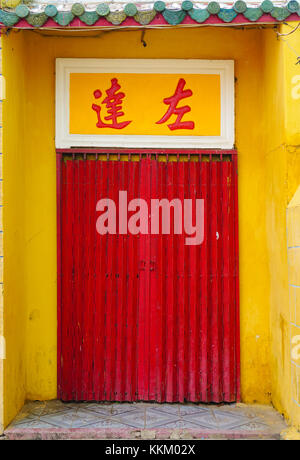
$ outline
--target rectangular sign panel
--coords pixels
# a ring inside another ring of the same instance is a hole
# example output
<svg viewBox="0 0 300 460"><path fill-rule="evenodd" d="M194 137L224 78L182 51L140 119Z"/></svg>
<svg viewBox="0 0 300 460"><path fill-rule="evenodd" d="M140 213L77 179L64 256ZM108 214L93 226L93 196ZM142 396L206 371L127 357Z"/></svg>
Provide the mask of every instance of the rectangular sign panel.
<svg viewBox="0 0 300 460"><path fill-rule="evenodd" d="M82 146L113 147L133 147L204 148L208 147L223 148L232 148L234 143L234 74L232 61L164 60L114 60L82 59L57 59L56 105L56 148L64 148Z"/></svg>
<svg viewBox="0 0 300 460"><path fill-rule="evenodd" d="M192 135L201 136L219 136L221 125L220 82L220 75L151 74L99 74L71 73L70 78L70 134L127 135L151 135L188 136Z"/></svg>

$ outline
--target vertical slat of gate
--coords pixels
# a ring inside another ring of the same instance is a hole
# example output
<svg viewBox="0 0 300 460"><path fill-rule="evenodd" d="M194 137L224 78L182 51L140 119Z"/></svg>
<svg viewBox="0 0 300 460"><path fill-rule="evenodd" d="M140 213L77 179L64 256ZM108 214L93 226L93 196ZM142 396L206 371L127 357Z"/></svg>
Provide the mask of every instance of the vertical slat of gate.
<svg viewBox="0 0 300 460"><path fill-rule="evenodd" d="M108 234L107 237L108 242L106 258L107 258L106 286L105 288L107 293L106 312L106 328L105 332L106 338L106 347L105 352L107 356L106 361L105 378L104 382L105 384L105 397L109 400L114 400L114 383L115 361L114 357L115 347L114 340L115 342L115 326L116 322L115 309L115 304L116 290L113 276L115 264L116 252L116 235ZM115 168L115 162L108 162L109 169L108 174L107 189L106 196L107 196L114 200Z"/></svg>
<svg viewBox="0 0 300 460"><path fill-rule="evenodd" d="M80 201L82 204L83 209L82 214L82 219L80 223L81 247L81 277L83 278L86 288L81 290L82 294L82 298L80 307L81 311L81 334L82 340L80 345L82 358L81 371L79 378L79 388L80 386L80 380L82 383L79 392L81 400L88 399L88 381L89 367L91 367L92 363L88 354L89 349L88 338L86 331L88 327L89 317L89 287L88 283L89 281L88 262L90 266L89 251L90 239L88 218L89 218L88 198L87 175L87 164L86 159L80 162L81 170L81 186ZM86 358L88 359L88 363L86 363ZM85 308L81 308L83 304Z"/></svg>
<svg viewBox="0 0 300 460"><path fill-rule="evenodd" d="M186 305L189 306L188 322L187 326L187 337L189 337L189 341L187 345L188 355L186 358L188 365L186 378L188 383L187 390L187 395L189 400L193 401L197 401L197 381L199 378L197 362L198 352L199 348L197 342L197 331L199 330L200 320L198 306L197 285L200 284L199 274L197 270L197 260L199 257L199 252L192 246L185 245L185 261L186 265L185 270L186 298ZM200 167L200 163L192 162L184 163L186 172L184 181L185 187L184 197L188 199L192 199L193 205L199 192L199 187L196 181L196 174Z"/></svg>
<svg viewBox="0 0 300 460"><path fill-rule="evenodd" d="M56 210L57 232L57 399L62 397L62 348L62 320L61 322L62 314L62 251L62 211L63 205L61 198L64 194L65 171L62 162L62 154L57 152L56 157Z"/></svg>
<svg viewBox="0 0 300 460"><path fill-rule="evenodd" d="M156 400L156 374L155 367L157 346L156 345L158 339L157 324L158 311L157 308L158 281L157 277L158 273L157 263L158 245L158 237L151 234L151 218L150 217L148 231L149 235L148 239L149 243L149 316L149 389L148 396L149 400ZM149 180L148 211L148 217L151 216L151 199L157 195L157 162L149 157L150 169Z"/></svg>
<svg viewBox="0 0 300 460"><path fill-rule="evenodd" d="M119 318L119 308L121 301L119 277L120 269L120 243L121 237L118 231L118 214L116 211L116 235L109 235L115 237L112 243L114 250L113 256L112 273L113 306L112 307L114 314L114 320L112 325L113 333L113 341L111 359L112 384L111 395L111 400L117 400L117 372L122 363L117 361L118 357L118 331L122 328L123 318ZM114 167L113 183L114 187L113 199L116 204L118 204L118 194L120 186L119 179L119 161L113 161Z"/></svg>
<svg viewBox="0 0 300 460"><path fill-rule="evenodd" d="M157 265L158 243L158 236L152 233L149 240L150 248L150 267L149 265L150 273L150 310L149 333L150 344L149 357L149 400L156 400L157 396L157 380L156 369L157 351L158 353L157 344L159 339L158 332L158 269ZM150 161L150 190L148 214L150 215L151 210L150 205L150 199L156 197L157 193L157 185L158 176L157 172L158 166L156 161ZM149 224L149 232L151 232L151 221Z"/></svg>
<svg viewBox="0 0 300 460"><path fill-rule="evenodd" d="M222 206L221 237L223 261L222 280L222 290L223 294L222 299L222 305L223 339L222 379L223 381L223 397L226 401L230 401L230 385L231 381L230 368L231 353L230 338L232 334L231 332L230 315L230 291L231 293L230 284L230 255L230 212L231 212L229 200L230 194L231 181L229 169L230 163L225 161L222 165L222 176L221 180L222 188Z"/></svg>
<svg viewBox="0 0 300 460"><path fill-rule="evenodd" d="M166 356L166 401L172 401L175 393L174 384L174 310L174 285L173 281L174 277L174 246L173 229L171 229L170 237L167 240L167 266L165 267L166 273L166 335L166 347L167 351ZM166 173L167 177L166 182L166 195L169 200L172 199L172 192L174 176L174 172L173 163L167 163L166 168Z"/></svg>
<svg viewBox="0 0 300 460"><path fill-rule="evenodd" d="M128 339L126 359L127 370L126 377L127 396L130 400L136 400L136 339L137 321L137 305L138 277L138 272L136 260L137 260L137 239L129 236L128 260L127 264L128 268L128 290L127 294L128 298L128 322L127 333ZM129 163L128 182L128 202L136 196L136 190L138 186L138 163Z"/></svg>
<svg viewBox="0 0 300 460"><path fill-rule="evenodd" d="M77 304L76 279L76 248L75 250L77 240L76 239L76 232L74 231L76 228L76 221L77 217L74 212L73 220L73 224L70 230L72 237L72 248L73 258L72 262L73 272L73 284L72 289L73 291L72 304L69 305L72 311L71 334L72 334L72 347L70 351L73 351L75 357L77 354L78 353L76 340L77 336L77 330L76 323L77 313L76 308ZM78 209L77 206L77 191L76 180L77 166L74 160L73 165L73 174L72 183L73 187L72 196L73 201L74 211ZM71 373L72 386L71 384L72 392L72 399L76 400L76 374L77 368L71 363L72 375ZM78 239L78 232L77 237Z"/></svg>
<svg viewBox="0 0 300 460"><path fill-rule="evenodd" d="M114 250L113 261L112 278L113 294L114 292L113 301L114 320L113 325L113 342L111 360L112 382L112 394L111 396L112 400L117 400L117 379L119 368L122 364L118 359L119 354L118 345L118 340L119 330L122 330L123 316L119 317L119 310L122 302L120 288L120 279L119 275L120 271L120 248L121 236L118 230L118 214L116 211L116 232L115 239L112 243ZM120 187L120 167L118 161L113 161L114 165L114 174L113 178L114 190L113 199L116 204L119 202L118 195Z"/></svg>
<svg viewBox="0 0 300 460"><path fill-rule="evenodd" d="M57 166L57 170L61 169L61 174L60 178L61 182L61 188L57 194L59 200L61 201L60 206L61 210L60 215L57 209L57 225L60 226L57 237L58 253L58 260L57 265L61 267L61 273L59 274L61 279L61 286L60 299L58 297L58 303L60 301L60 305L58 305L58 335L61 335L58 338L58 353L57 357L58 363L57 369L58 373L58 392L57 397L63 400L66 400L66 391L65 376L67 376L67 363L64 354L64 350L68 343L67 330L68 330L65 325L65 318L69 312L68 303L68 298L71 293L71 283L72 281L70 275L72 269L72 265L70 262L70 254L68 258L67 248L66 229L67 227L65 221L67 214L67 207L69 203L67 189L68 191L67 180L67 169L62 157L58 159L58 156L57 158L61 163ZM60 235L61 240L58 239Z"/></svg>
<svg viewBox="0 0 300 460"><path fill-rule="evenodd" d="M86 229L87 227L84 260L84 271L86 274L86 279L87 287L85 291L86 305L84 309L84 331L83 354L83 373L82 377L83 381L83 400L91 400L93 397L93 375L92 375L94 359L93 354L93 345L95 330L93 334L94 317L95 313L95 292L94 287L96 255L95 250L95 240L96 236L94 219L95 209L95 189L96 185L95 180L95 161L85 161L85 195L86 199L85 208L86 210L85 215Z"/></svg>
<svg viewBox="0 0 300 460"><path fill-rule="evenodd" d="M74 290L73 305L69 307L74 309L72 329L74 336L74 355L76 358L76 365L73 364L73 400L79 400L78 389L77 382L78 384L78 375L80 371L81 354L80 351L79 321L80 311L80 300L81 294L79 286L79 276L80 240L80 226L78 221L80 217L79 181L79 171L78 160L74 160L74 176L73 180L74 190L74 207L77 212L74 217L74 225L72 229L73 238L74 276Z"/></svg>
<svg viewBox="0 0 300 460"><path fill-rule="evenodd" d="M235 397L235 331L236 325L234 320L235 316L235 296L234 294L235 290L234 267L234 231L235 233L234 224L234 220L235 204L233 200L235 200L234 193L233 163L231 162L229 166L229 178L227 186L228 194L228 207L229 211L228 213L229 221L228 219L229 247L229 309L228 314L229 320L229 336L228 341L229 343L228 352L230 360L229 365L229 386L229 390L228 401L234 401Z"/></svg>
<svg viewBox="0 0 300 460"><path fill-rule="evenodd" d="M139 345L138 341L139 337L139 312L140 308L139 303L141 284L141 280L140 276L141 274L140 267L141 269L140 260L140 243L139 238L135 237L134 242L135 252L133 262L132 262L135 267L136 277L134 294L135 292L135 321L134 326L133 340L135 352L135 361L133 361L132 380L134 384L133 391L135 400L139 400L139 388L138 384L139 372L138 362L139 356ZM141 166L140 161L134 165L136 172L136 181L134 185L134 194L132 198L140 197L140 190Z"/></svg>
<svg viewBox="0 0 300 460"><path fill-rule="evenodd" d="M235 325L235 332L234 349L233 354L235 358L235 364L234 385L233 385L235 393L232 398L232 400L240 400L240 327L239 304L239 245L238 222L238 181L237 160L237 156L234 154L232 164L232 200L233 204L232 208L234 213L233 217L234 227L232 242L234 257L234 269L233 267L235 289L233 293L235 309L233 322Z"/></svg>
<svg viewBox="0 0 300 460"><path fill-rule="evenodd" d="M79 400L83 400L83 394L87 389L87 382L83 386L84 364L84 356L86 348L85 337L85 324L87 304L88 299L87 280L88 274L86 271L85 263L87 255L88 242L87 209L86 205L87 199L85 183L86 181L86 163L83 159L79 161L79 198L81 211L80 212L79 229L80 233L79 237L80 243L78 281L78 286L81 294L78 306L80 311L78 323L79 325L79 338L80 362L81 366L77 378L77 385L78 389L77 392ZM82 280L87 288L82 289ZM85 308L81 308L84 304Z"/></svg>
<svg viewBox="0 0 300 460"><path fill-rule="evenodd" d="M115 322L114 313L113 296L112 271L113 260L115 256L113 249L113 235L107 234L107 242L105 258L106 258L105 282L104 287L106 293L105 306L105 326L103 331L105 339L105 346L104 350L105 356L104 381L104 398L111 401L112 395L112 388L113 384L112 377L112 365L113 343L114 330L113 326ZM113 198L113 193L110 193L110 188L112 188L114 183L113 167L114 167L113 162L108 162L107 167L108 168L106 188L104 197Z"/></svg>
<svg viewBox="0 0 300 460"><path fill-rule="evenodd" d="M162 402L165 398L165 378L166 374L165 370L166 354L166 339L165 322L166 318L165 313L165 298L166 276L165 266L166 262L165 254L166 250L166 246L164 237L160 231L158 238L158 287L159 291L158 298L158 308L157 331L157 341L156 366L157 392L157 401ZM165 195L165 163L158 163L158 177L157 182L158 192L157 199Z"/></svg>
<svg viewBox="0 0 300 460"><path fill-rule="evenodd" d="M148 222L147 233L145 236L146 252L146 300L145 309L146 313L145 332L145 355L146 363L145 368L146 371L144 377L145 399L149 401L149 395L151 391L150 368L150 355L151 351L150 348L151 340L150 338L152 334L151 325L151 239L150 234L149 223ZM148 209L148 213L147 217L149 217L150 202L151 192L151 165L152 163L148 157L144 160L146 164L146 175L145 179L146 185L146 195L145 199L147 203Z"/></svg>
<svg viewBox="0 0 300 460"><path fill-rule="evenodd" d="M71 203L69 210L73 214L68 214L69 219L67 221L66 225L69 229L68 234L70 235L71 251L71 264L72 270L71 274L72 278L72 285L71 289L72 295L68 302L70 302L67 307L70 311L70 320L69 325L66 325L66 328L69 329L69 337L68 350L66 350L65 356L69 363L70 373L68 377L69 386L67 399L75 399L75 393L74 366L72 362L71 353L75 356L76 351L75 336L75 310L74 305L76 301L75 289L76 285L75 277L74 264L75 260L74 243L75 237L73 229L75 225L75 162L70 160L70 168L68 168L70 171L70 190L69 199Z"/></svg>
<svg viewBox="0 0 300 460"><path fill-rule="evenodd" d="M184 218L184 199L191 193L190 188L191 187L190 180L190 167L191 165L189 161L185 161L181 163L183 168L182 175L182 225L183 233L181 236L182 241L181 241L183 253L183 287L184 315L185 313L183 328L184 326L184 361L183 365L184 381L184 400L190 399L190 381L193 388L193 375L195 368L192 362L190 350L190 346L193 338L191 322L192 318L191 317L193 313L192 310L194 306L191 306L190 301L190 291L192 284L192 279L190 275L190 269L189 246L186 245Z"/></svg>
<svg viewBox="0 0 300 460"><path fill-rule="evenodd" d="M146 311L147 293L146 288L147 284L146 263L146 248L145 235L139 235L138 261L137 259L139 274L139 298L138 302L137 335L138 358L137 365L138 374L137 375L137 390L139 399L145 399L146 390L145 385L146 361L145 351L146 341L145 326L146 328ZM146 162L141 159L139 166L139 197L146 197L146 183L145 179L146 169Z"/></svg>
<svg viewBox="0 0 300 460"><path fill-rule="evenodd" d="M97 165L97 161L89 161L89 174L87 184L87 186L91 188L89 191L89 227L91 242L90 246L91 258L92 263L89 269L90 309L91 314L89 320L88 336L89 340L89 354L91 362L89 368L88 400L94 400L94 385L93 385L95 361L94 353L95 345L95 339L96 333L95 328L96 310L95 306L96 296L96 288L95 284L96 276L97 254L96 250L96 243L97 235L95 231L95 215L96 203L97 175L96 171Z"/></svg>
<svg viewBox="0 0 300 460"><path fill-rule="evenodd" d="M94 304L93 325L91 331L93 335L93 350L92 355L93 359L92 372L92 379L91 388L93 396L92 400L97 400L101 394L100 386L101 373L98 369L103 369L104 354L99 354L100 342L104 334L99 334L99 330L103 330L103 325L101 320L102 316L102 301L101 297L102 287L102 282L101 273L103 273L103 263L105 259L101 257L101 248L103 244L103 239L96 234L95 239L94 248L95 254L93 271L94 269L94 281L92 285L94 293ZM95 181L94 194L94 206L95 206L93 214L95 217L95 212L98 199L101 195L99 192L100 184L103 183L102 178L102 173L101 162L98 162L95 158L95 164L94 177L90 179ZM97 214L94 223L94 225L97 225Z"/></svg>
<svg viewBox="0 0 300 460"><path fill-rule="evenodd" d="M125 335L126 344L124 360L125 360L125 378L124 399L134 400L132 392L132 360L134 360L133 335L133 326L135 322L134 313L134 285L137 281L134 277L135 272L133 262L134 253L133 238L128 237L127 257L125 266L126 266L126 285L127 305L127 313ZM132 199L133 195L132 189L134 181L136 180L133 168L130 175L131 164L127 164L127 169L125 183L126 181L126 186L128 202Z"/></svg>
<svg viewBox="0 0 300 460"><path fill-rule="evenodd" d="M184 234L175 235L174 239L177 243L176 248L177 257L175 285L176 287L176 293L175 297L177 306L177 310L175 314L176 330L176 337L178 341L176 349L177 366L176 373L178 400L183 402L185 397L185 354L186 346L185 344L186 324L188 317L188 312L185 312L185 294L184 277L185 269L184 246ZM183 206L184 194L184 169L185 163L177 161L175 164L177 172L176 175L176 181L174 184L174 193L173 198L180 199ZM183 219L181 223L183 226Z"/></svg>
<svg viewBox="0 0 300 460"><path fill-rule="evenodd" d="M119 265L118 275L117 279L119 284L119 296L117 308L118 313L117 317L122 316L122 320L120 324L117 321L118 332L117 339L117 360L119 363L118 369L119 373L116 376L116 393L123 402L125 398L125 383L124 379L125 375L125 356L127 343L126 338L126 324L128 315L126 288L126 273L127 251L127 239L122 232L119 236L120 241L119 250L120 257L117 258ZM119 161L119 174L120 178L119 183L119 190L123 191L126 190L128 185L127 180L127 163L123 161ZM120 218L118 217L117 221L120 222Z"/></svg>
<svg viewBox="0 0 300 460"><path fill-rule="evenodd" d="M83 359L83 351L85 347L84 340L84 320L86 305L86 297L87 289L82 289L82 281L83 279L86 286L85 260L86 252L86 236L87 232L86 219L87 216L86 211L86 192L85 185L86 162L81 159L78 163L79 175L78 194L79 210L78 226L77 230L79 233L79 242L80 240L78 255L77 287L80 296L77 306L78 318L77 317L78 325L78 329L80 364L77 375L77 398L82 401L82 392L83 388L82 383ZM81 308L84 304L85 308Z"/></svg>
<svg viewBox="0 0 300 460"><path fill-rule="evenodd" d="M122 279L123 296L125 308L125 316L123 328L123 347L121 343L122 351L122 359L123 363L122 378L122 389L123 401L125 401L127 397L127 386L126 381L127 363L126 359L127 355L128 339L128 326L131 327L131 324L128 319L129 317L130 306L128 300L127 291L128 293L128 280L127 263L129 256L128 250L129 248L129 242L128 237L125 233L122 237L123 237L125 255L122 273L123 281ZM129 166L128 162L123 161L123 169L124 173L123 182L123 190L128 190L129 176ZM126 224L127 227L127 221Z"/></svg>
<svg viewBox="0 0 300 460"><path fill-rule="evenodd" d="M210 180L210 163L204 162L200 164L200 188L201 192L200 196L204 199L204 219L205 237L200 249L200 261L201 259L200 270L200 329L198 333L199 340L198 342L199 356L197 361L200 362L200 371L198 376L200 400L206 402L209 400L208 390L209 388L209 373L208 364L209 356L208 352L209 319L208 307L209 297L208 298L209 292L210 281L208 269L209 252L210 218L210 204L209 200Z"/></svg>
<svg viewBox="0 0 300 460"><path fill-rule="evenodd" d="M229 270L230 281L229 304L229 314L228 312L229 320L229 351L230 361L228 381L229 383L229 393L228 400L230 401L234 400L235 386L235 352L234 348L235 340L235 327L236 327L234 319L235 318L234 307L235 303L234 294L235 289L234 270L234 231L235 233L234 224L234 207L235 205L234 200L235 198L233 193L234 189L234 183L232 163L231 161L230 168L230 176L228 182L228 189L229 197L228 195L229 218L228 222L229 230L229 261L230 265Z"/></svg>
<svg viewBox="0 0 300 460"><path fill-rule="evenodd" d="M126 273L127 251L127 239L122 233L121 237L122 245L122 265L120 259L120 291L122 300L123 312L124 319L123 317L122 329L119 338L120 349L121 369L120 381L119 385L120 389L121 399L123 402L125 399L125 383L124 379L125 375L125 356L127 343L126 340L126 324L128 316L128 301L126 293ZM125 161L121 161L121 169L122 173L120 190L127 190L128 183L126 179L127 177L127 164Z"/></svg>
<svg viewBox="0 0 300 460"><path fill-rule="evenodd" d="M95 277L95 301L94 338L94 365L93 374L94 378L93 385L94 400L105 400L104 387L104 382L106 359L107 357L105 352L106 330L106 318L105 314L106 298L107 294L106 289L106 264L107 260L106 256L107 252L107 236L100 237L96 234L96 243L95 248L96 254ZM104 162L96 161L95 180L96 183L95 208L98 200L106 196L107 178L107 166Z"/></svg>
<svg viewBox="0 0 300 460"><path fill-rule="evenodd" d="M123 399L122 384L124 373L123 367L124 365L122 354L123 348L126 345L123 342L123 331L125 327L125 317L126 313L125 300L123 296L123 282L125 258L124 236L118 232L117 241L118 241L116 263L116 271L115 276L117 289L116 308L116 361L115 390L115 399L122 401ZM124 162L118 161L117 164L117 173L118 175L116 183L116 189L124 190ZM117 211L117 230L119 227L119 217ZM116 203L118 203L117 210L120 205L118 197Z"/></svg>
<svg viewBox="0 0 300 460"><path fill-rule="evenodd" d="M210 255L209 259L210 267L210 273L209 271L210 281L209 297L210 305L210 322L209 326L210 334L210 354L209 358L211 367L210 372L211 393L210 396L214 402L219 400L219 365L220 361L219 352L219 324L218 311L219 301L218 278L218 243L217 236L219 228L218 227L218 198L217 194L218 176L217 166L216 162L211 162L211 169L210 198L209 207L210 233L209 237L210 241Z"/></svg>
<svg viewBox="0 0 300 460"><path fill-rule="evenodd" d="M237 220L236 222L235 214L237 211L237 196L235 196L235 192L237 176L237 172L233 161L230 166L231 177L230 178L230 189L229 204L231 213L230 218L230 260L231 264L230 269L230 279L231 283L230 288L230 326L231 330L230 341L230 354L231 358L230 375L230 400L233 401L239 398L239 369L237 372L237 365L239 368L239 357L236 363L236 353L239 354L239 339L236 345L236 335L239 334L239 312L235 310L236 302L238 302L238 254L235 253L236 249L238 250L238 235L236 227Z"/></svg>
<svg viewBox="0 0 300 460"><path fill-rule="evenodd" d="M62 215L67 217L62 226L62 242L61 246L63 251L62 262L62 295L61 318L61 338L62 354L60 358L61 360L61 391L60 395L63 400L67 400L69 396L70 386L71 382L70 375L71 370L70 365L70 348L66 354L66 347L71 348L72 340L70 336L72 323L71 320L71 310L73 288L72 283L72 271L73 267L72 254L72 233L67 230L71 230L72 227L69 223L69 218L73 215L72 172L73 162L62 162L62 179L63 183L62 196Z"/></svg>
<svg viewBox="0 0 300 460"><path fill-rule="evenodd" d="M115 340L115 346L114 355L115 359L114 368L114 382L113 386L114 390L114 394L113 399L115 400L122 401L120 393L120 378L122 371L120 340L122 333L124 318L124 310L122 302L121 282L120 281L121 266L124 261L124 257L122 245L122 237L118 229L119 217L118 219L119 198L117 195L118 190L121 190L122 174L120 161L114 161L116 168L116 173L114 181L116 212L116 226L117 232L115 236L116 253L115 262L115 267L113 273L113 277L115 285L115 291L116 295L115 300L115 310L116 314L114 328Z"/></svg>

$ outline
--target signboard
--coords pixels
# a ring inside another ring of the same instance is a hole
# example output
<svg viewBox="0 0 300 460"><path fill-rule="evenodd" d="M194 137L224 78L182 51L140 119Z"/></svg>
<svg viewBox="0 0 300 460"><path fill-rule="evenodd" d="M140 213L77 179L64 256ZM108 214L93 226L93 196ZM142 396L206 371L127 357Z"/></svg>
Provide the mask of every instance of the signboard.
<svg viewBox="0 0 300 460"><path fill-rule="evenodd" d="M124 60L90 59L57 59L56 88L56 148L96 146L101 147L134 147L145 148L149 147L186 148L232 148L234 143L234 76L233 61L171 60Z"/></svg>

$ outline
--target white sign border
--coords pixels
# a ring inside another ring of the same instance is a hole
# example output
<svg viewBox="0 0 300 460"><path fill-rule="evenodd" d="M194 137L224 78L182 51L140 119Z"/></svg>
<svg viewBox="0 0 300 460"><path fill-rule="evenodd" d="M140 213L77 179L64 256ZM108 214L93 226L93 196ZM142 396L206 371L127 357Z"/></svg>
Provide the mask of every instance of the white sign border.
<svg viewBox="0 0 300 460"><path fill-rule="evenodd" d="M56 148L87 147L154 148L200 148L213 148L232 149L234 145L234 60L228 60L157 59L114 59L56 58L56 133L55 140ZM221 136L182 136L128 135L82 135L69 133L69 86L71 73L156 73L171 74L175 73L190 74L219 74L221 78Z"/></svg>

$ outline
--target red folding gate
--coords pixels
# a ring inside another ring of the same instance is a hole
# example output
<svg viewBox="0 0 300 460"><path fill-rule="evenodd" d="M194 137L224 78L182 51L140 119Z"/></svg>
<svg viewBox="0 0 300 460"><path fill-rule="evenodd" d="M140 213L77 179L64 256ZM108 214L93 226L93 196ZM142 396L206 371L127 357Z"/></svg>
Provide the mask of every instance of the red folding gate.
<svg viewBox="0 0 300 460"><path fill-rule="evenodd" d="M58 153L58 219L59 308L58 321L58 395L62 400L131 401L139 400L165 402L187 401L218 402L232 402L239 399L239 337L237 180L236 153L231 151L217 154L204 152L182 156L156 155L117 157L72 153ZM201 245L185 245L186 234L175 234L171 215L171 234L112 234L100 235L96 230L96 223L100 213L96 209L97 201L103 198L113 199L118 210L120 190L127 191L128 199L143 198L149 206L152 198L204 199L204 239Z"/></svg>

